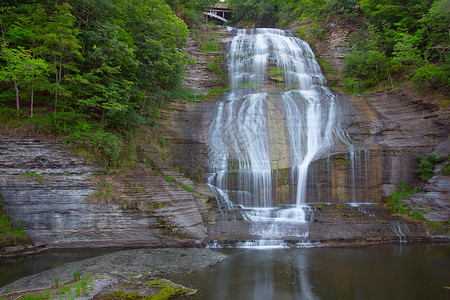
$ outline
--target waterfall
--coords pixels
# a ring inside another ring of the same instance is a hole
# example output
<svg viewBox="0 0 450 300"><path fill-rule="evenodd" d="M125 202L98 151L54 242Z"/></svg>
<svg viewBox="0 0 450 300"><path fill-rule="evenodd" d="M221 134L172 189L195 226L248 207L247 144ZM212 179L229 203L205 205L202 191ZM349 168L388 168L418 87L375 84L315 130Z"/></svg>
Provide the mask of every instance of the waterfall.
<svg viewBox="0 0 450 300"><path fill-rule="evenodd" d="M348 135L340 129L338 107L335 102L335 95L325 86L326 81L312 51L307 43L278 29L237 30L229 45L228 64L231 89L225 99L218 103L216 114L209 131L210 146L209 161L210 174L208 183L217 196L219 207L242 210L245 218L252 223L250 233L265 239L307 236L306 212L308 168L313 161L326 156L332 148L334 136L348 143Z"/></svg>

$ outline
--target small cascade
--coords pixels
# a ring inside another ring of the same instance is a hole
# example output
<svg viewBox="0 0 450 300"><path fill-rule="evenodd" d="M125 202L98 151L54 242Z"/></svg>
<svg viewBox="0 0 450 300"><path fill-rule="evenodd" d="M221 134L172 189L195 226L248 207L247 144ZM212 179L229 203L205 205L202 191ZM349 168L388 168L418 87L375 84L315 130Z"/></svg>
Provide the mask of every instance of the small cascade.
<svg viewBox="0 0 450 300"><path fill-rule="evenodd" d="M262 240L249 241L241 242L237 243L235 247L237 248L252 249L273 249L288 248L288 245L282 240L276 240L260 239Z"/></svg>
<svg viewBox="0 0 450 300"><path fill-rule="evenodd" d="M311 163L324 157L329 162L329 154L337 141L350 149L351 175L352 184L356 184L358 158L348 135L340 126L340 108L333 93L325 86L326 82L315 59L314 54L307 43L279 29L254 29L252 30L238 30L229 45L228 61L231 89L225 99L218 103L215 116L209 130L209 163L210 173L208 184L215 195L220 209L224 212L232 210L240 210L244 219L250 223L249 235L258 237L261 241L251 242L248 246L284 247L283 240L290 239L304 240L308 235L307 217L308 213L308 177ZM351 200L356 201L356 192Z"/></svg>
<svg viewBox="0 0 450 300"><path fill-rule="evenodd" d="M304 209L308 207L294 207L281 209L268 207L266 208L246 208L244 212L245 215L252 224L249 233L260 237L264 239L276 239L281 237L288 238L292 237L299 238L304 238L308 236L308 231Z"/></svg>
<svg viewBox="0 0 450 300"><path fill-rule="evenodd" d="M407 242L406 237L403 231L409 229L405 226L407 225L404 225L404 230L402 230L400 222L396 221L389 221L389 225L393 233L398 236L400 244L401 243L405 243Z"/></svg>

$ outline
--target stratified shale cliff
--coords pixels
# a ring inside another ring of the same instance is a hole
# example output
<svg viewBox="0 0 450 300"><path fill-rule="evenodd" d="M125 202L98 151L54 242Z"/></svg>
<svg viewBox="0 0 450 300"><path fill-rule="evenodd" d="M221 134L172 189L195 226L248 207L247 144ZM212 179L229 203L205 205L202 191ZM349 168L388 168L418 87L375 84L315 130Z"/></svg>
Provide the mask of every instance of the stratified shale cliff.
<svg viewBox="0 0 450 300"><path fill-rule="evenodd" d="M120 205L103 203L99 200L92 200L90 197L97 188L92 178L99 173L94 167L87 164L80 158L62 146L60 142L41 137L1 136L0 138L0 190L6 212L11 215L16 224L20 219L25 222L25 230L31 239L42 243L59 245L81 243L85 246L94 245L98 243L106 245L135 244L151 242L156 243L160 242L160 234L151 224L154 216L134 210L123 210Z"/></svg>
<svg viewBox="0 0 450 300"><path fill-rule="evenodd" d="M208 131L217 105L215 101L190 102L183 100L172 100L163 105L155 132L140 135L139 145L141 160L151 167L140 165L134 170L107 176L64 147L60 142L43 137L0 135L0 190L4 207L15 223L24 220L25 230L33 240L51 246L95 247L100 246L133 246L198 245L210 240L221 240L225 243L258 238L248 233L250 225L238 212L223 212L212 193L205 185L208 174ZM433 232L424 223L401 216L390 216L389 207L384 205L383 198L391 194L403 179L410 184L422 184L413 170L418 167L414 154L434 153L448 155L450 127L449 108L441 106L440 99L429 95L425 97L407 90L396 89L388 92L362 95L347 95L340 92L337 98L346 108L341 117L354 146L351 156L348 149L341 146L335 148L329 159L320 159L311 163L307 188L311 199L308 213L309 240L332 243L372 244L397 241L448 240L445 232ZM433 221L449 221L449 201L450 178L441 171L445 164L437 167L436 176L423 187L423 191L408 198L405 202L427 210L424 216ZM324 42L314 44L318 55L338 69L342 66L343 45L348 37L348 31L338 33L339 26L329 25ZM206 60L197 59L202 54L193 40L188 47L199 64L187 73L194 77L186 81L191 88L205 91L201 85L213 78L205 66ZM97 196L103 181L111 185L117 194L112 201ZM165 146L157 148L151 141L155 134L164 137ZM282 169L278 179L281 184L286 181ZM269 80L267 86L277 87L277 83ZM352 202L363 203L359 207L350 205ZM325 194L320 187L329 186Z"/></svg>

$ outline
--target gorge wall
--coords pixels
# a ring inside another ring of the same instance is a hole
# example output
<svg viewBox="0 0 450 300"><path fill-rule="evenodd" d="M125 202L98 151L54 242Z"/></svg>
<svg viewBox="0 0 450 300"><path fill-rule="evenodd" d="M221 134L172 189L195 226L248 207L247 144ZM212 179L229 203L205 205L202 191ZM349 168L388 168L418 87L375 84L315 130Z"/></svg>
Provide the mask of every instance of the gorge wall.
<svg viewBox="0 0 450 300"><path fill-rule="evenodd" d="M224 243L257 238L248 233L250 225L238 212L222 212L211 192L205 185L208 174L208 149L207 132L213 118L217 99L200 102L190 102L178 99L166 102L161 109L158 127L151 133L142 135L140 145L144 149L141 160L154 166L150 168L143 165L132 171L104 176L97 169L62 146L59 142L40 137L0 135L0 190L5 208L16 223L21 219L25 221L25 231L36 241L53 246L149 245L198 245L210 240L218 240ZM314 241L370 244L405 240L449 240L447 235L436 236L424 223L389 214L389 208L383 205L383 198L393 192L397 184L404 180L411 184L420 183L413 171L418 165L413 155L434 152L447 155L449 151L450 122L448 109L432 96L424 97L408 90L397 89L387 92L362 95L347 95L340 92L337 99L347 107L341 118L355 145L354 157L349 157L348 149L336 146L329 160L321 159L314 162L309 171L308 191L313 200L308 213L309 239ZM441 221L449 220L449 176L441 173L425 187L425 193L410 200L427 208L429 218ZM337 69L342 58L342 51L333 51L334 47L341 47L346 38L334 39L336 26L331 26L322 45L315 44L318 54L327 60L335 60ZM197 89L211 81L212 76L206 67L207 61L198 59L202 53L192 40L189 46L200 62L187 73L196 80L190 80L190 86ZM99 190L99 179L109 181L119 195L112 201L94 201L92 196ZM164 136L165 145L154 145L151 135ZM363 207L352 207L350 202L369 203ZM330 185L327 193L321 193L319 187ZM350 168L351 160L359 162L356 169ZM42 177L24 176L28 172ZM266 85L276 87L276 83L272 81ZM364 183L356 186L354 180Z"/></svg>

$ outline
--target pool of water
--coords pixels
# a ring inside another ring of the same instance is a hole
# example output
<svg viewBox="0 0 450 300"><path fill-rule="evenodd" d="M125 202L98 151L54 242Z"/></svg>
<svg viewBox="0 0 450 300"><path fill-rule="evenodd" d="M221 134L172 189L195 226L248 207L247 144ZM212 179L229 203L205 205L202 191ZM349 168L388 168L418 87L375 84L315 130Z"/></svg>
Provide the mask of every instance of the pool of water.
<svg viewBox="0 0 450 300"><path fill-rule="evenodd" d="M450 244L433 245L427 244L403 244L365 248L341 248L319 247L313 248L257 250L253 249L218 249L213 251L221 251L230 255L228 259L208 268L186 274L169 277L173 281L198 290L197 294L188 298L193 299L224 300L231 299L275 299L279 300L292 299L450 299ZM48 252L33 256L11 259L0 259L0 287L22 277L33 274L71 262L112 252L114 250L88 250L69 250Z"/></svg>
<svg viewBox="0 0 450 300"><path fill-rule="evenodd" d="M23 277L39 273L43 271L61 266L67 263L106 254L115 250L110 249L70 249L62 250L49 251L34 255L15 258L0 258L0 287L12 282Z"/></svg>
<svg viewBox="0 0 450 300"><path fill-rule="evenodd" d="M187 286L196 288L200 291L192 299L313 299L450 299L450 245L403 245L366 248L318 248L255 250L221 250L234 255L227 260L205 270L174 279Z"/></svg>

